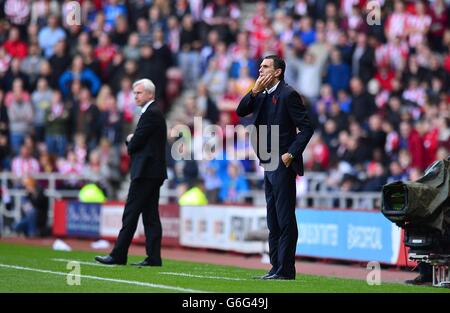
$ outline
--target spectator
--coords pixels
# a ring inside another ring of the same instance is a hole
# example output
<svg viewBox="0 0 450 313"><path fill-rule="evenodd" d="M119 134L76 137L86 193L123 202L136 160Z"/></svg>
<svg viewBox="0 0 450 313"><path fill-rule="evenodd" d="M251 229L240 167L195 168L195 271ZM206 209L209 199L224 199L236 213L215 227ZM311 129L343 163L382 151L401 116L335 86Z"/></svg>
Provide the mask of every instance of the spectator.
<svg viewBox="0 0 450 313"><path fill-rule="evenodd" d="M169 16L168 21L168 26L167 35L166 35L169 48L174 55L180 50L180 29L179 22L177 18L173 16Z"/></svg>
<svg viewBox="0 0 450 313"><path fill-rule="evenodd" d="M220 201L224 203L241 203L245 201L243 197L249 189L248 184L245 178L241 172L241 169L239 165L232 162L230 162L227 169L227 173L224 177L219 195Z"/></svg>
<svg viewBox="0 0 450 313"><path fill-rule="evenodd" d="M300 19L300 29L298 33L296 35L300 37L303 43L304 42L307 47L316 41L316 33L313 27L312 19L310 17L306 16Z"/></svg>
<svg viewBox="0 0 450 313"><path fill-rule="evenodd" d="M164 73L166 73L169 68L173 65L173 61L172 63L173 58L172 53L169 47L166 43L164 36L164 31L160 28L156 28L153 32L153 46L156 59L162 64Z"/></svg>
<svg viewBox="0 0 450 313"><path fill-rule="evenodd" d="M355 117L357 121L364 123L367 121L368 117L374 113L376 109L376 106L373 98L370 94L365 91L362 81L358 78L352 78L350 82L350 87L352 96L351 109L351 114Z"/></svg>
<svg viewBox="0 0 450 313"><path fill-rule="evenodd" d="M31 98L33 106L34 116L34 124L35 135L38 142L43 142L44 140L46 131L45 127L46 111L50 108L50 104L52 99L52 90L49 88L47 80L44 78L40 78L37 83L37 88L32 94Z"/></svg>
<svg viewBox="0 0 450 313"><path fill-rule="evenodd" d="M116 22L118 17L121 16L126 16L127 14L127 10L125 5L118 0L107 0L106 3L103 8L103 11L105 15L105 21L108 26L108 27L113 28L117 26Z"/></svg>
<svg viewBox="0 0 450 313"><path fill-rule="evenodd" d="M227 82L227 73L219 69L218 59L213 58L209 62L208 68L202 78L202 82L206 85L209 93L215 102L225 93Z"/></svg>
<svg viewBox="0 0 450 313"><path fill-rule="evenodd" d="M216 103L210 96L208 92L207 85L200 82L197 87L197 107L200 114L202 116L206 119L212 124L217 124L219 117L220 112L219 111Z"/></svg>
<svg viewBox="0 0 450 313"><path fill-rule="evenodd" d="M62 28L58 24L58 17L54 15L48 16L48 25L40 30L38 36L39 44L40 48L44 51L44 55L47 59L51 57L54 53L54 47L57 42L66 38L66 34Z"/></svg>
<svg viewBox="0 0 450 313"><path fill-rule="evenodd" d="M73 80L78 79L84 84L87 84L92 94L96 95L100 87L100 81L96 74L91 70L89 68L85 68L84 66L82 57L80 55L76 55L73 60L71 68L65 71L62 75L59 80L59 85L62 92L65 97L69 92L69 87Z"/></svg>
<svg viewBox="0 0 450 313"><path fill-rule="evenodd" d="M430 8L430 13L432 21L430 31L431 44L434 49L438 51L442 52L444 48L443 41L442 39L445 31L446 26L448 26L448 7L447 9L444 0L436 0L431 3Z"/></svg>
<svg viewBox="0 0 450 313"><path fill-rule="evenodd" d="M72 178L64 180L62 187L65 189L78 189L82 186L82 182L75 178L75 177L83 174L84 164L79 162L76 155L73 150L68 149L65 158L59 158L56 163L56 168L57 166L58 173L69 177L73 174Z"/></svg>
<svg viewBox="0 0 450 313"><path fill-rule="evenodd" d="M17 27L20 31L21 36L25 36L27 23L29 21L31 8L30 1L28 0L6 0L4 3L4 12L6 17L13 26Z"/></svg>
<svg viewBox="0 0 450 313"><path fill-rule="evenodd" d="M166 83L166 74L164 64L161 63L159 59L155 54L155 51L151 43L146 43L141 46L140 51L140 58L138 62L138 72L140 77L147 77L154 82L156 89L156 98L163 102L165 91L164 87Z"/></svg>
<svg viewBox="0 0 450 313"><path fill-rule="evenodd" d="M194 86L193 84L199 79L200 75L200 55L199 50L201 46L200 38L198 30L195 25L193 19L191 15L187 15L183 17L182 22L180 34L180 51L178 55L178 61L182 71L186 88L191 90Z"/></svg>
<svg viewBox="0 0 450 313"><path fill-rule="evenodd" d="M255 78L255 80L258 76L258 66L256 60L252 58L250 58L249 53L249 51L247 47L245 47L240 49L240 53L237 55L233 55L233 60L230 66L230 71L229 76L234 79L238 78L240 73L241 68L246 67L248 70L249 76Z"/></svg>
<svg viewBox="0 0 450 313"><path fill-rule="evenodd" d="M54 91L52 97L50 105L46 112L45 118L46 122L46 132L45 139L49 153L63 158L66 153L66 147L67 143L66 134L66 128L68 117L68 111L63 103L61 93L58 91Z"/></svg>
<svg viewBox="0 0 450 313"><path fill-rule="evenodd" d="M192 156L191 148L184 144L181 148L180 155L182 158L176 161L174 167L174 178L176 182L177 188L177 194L182 195L190 186L194 185L197 180L199 176L199 170L197 162Z"/></svg>
<svg viewBox="0 0 450 313"><path fill-rule="evenodd" d="M47 224L49 204L48 198L44 194L43 190L38 186L33 178L29 177L25 177L22 181L22 183L25 187L27 193L24 199L22 207L23 218L14 226L15 233L24 233L26 237L44 236L48 235L48 228Z"/></svg>
<svg viewBox="0 0 450 313"><path fill-rule="evenodd" d="M348 89L350 78L350 68L347 64L343 63L341 59L341 55L339 50L336 49L331 51L331 62L328 66L327 72L327 76L325 80L328 84L330 84L332 88L335 95L337 94L338 90L344 89L344 90Z"/></svg>
<svg viewBox="0 0 450 313"><path fill-rule="evenodd" d="M391 162L389 166L389 170L390 176L388 177L386 182L387 184L392 183L396 181L402 181L404 182L408 180L408 176L406 172L403 169L398 161L395 160Z"/></svg>
<svg viewBox="0 0 450 313"><path fill-rule="evenodd" d="M29 85L29 81L28 76L24 73L22 72L21 67L22 61L19 59L15 58L11 60L11 64L8 71L6 72L5 77L3 82L4 88L5 91L9 91L13 88L13 84L15 80L20 80L23 88L28 91L30 87Z"/></svg>
<svg viewBox="0 0 450 313"><path fill-rule="evenodd" d="M108 140L113 146L117 147L123 142L122 139L124 135L122 131L122 127L123 123L122 114L119 112L115 97L111 94L104 99L104 106L100 114L101 124L101 129L102 133L101 137Z"/></svg>
<svg viewBox="0 0 450 313"><path fill-rule="evenodd" d="M376 149L384 150L386 143L386 134L383 130L382 125L382 118L378 115L375 114L370 116L368 126L369 124L368 136L368 140L369 140L371 144L370 145L373 152Z"/></svg>
<svg viewBox="0 0 450 313"><path fill-rule="evenodd" d="M8 136L2 131L0 131L0 170L2 171L6 171L10 169L11 165L10 154L10 150L8 142Z"/></svg>
<svg viewBox="0 0 450 313"><path fill-rule="evenodd" d="M40 73L40 69L41 65L44 60L40 55L39 46L36 44L30 44L29 49L29 54L23 60L21 64L21 72L28 76L30 87L30 91L36 88L37 79Z"/></svg>
<svg viewBox="0 0 450 313"><path fill-rule="evenodd" d="M139 36L135 31L128 36L128 40L126 45L124 45L123 52L126 59L131 60L137 61L138 60L140 56L139 47Z"/></svg>
<svg viewBox="0 0 450 313"><path fill-rule="evenodd" d="M378 191L376 192L381 191L382 186L387 183L386 182L386 174L385 176L383 165L378 162L371 162L367 167L367 178L364 182L361 191L374 191L372 192Z"/></svg>
<svg viewBox="0 0 450 313"><path fill-rule="evenodd" d="M139 43L141 46L147 44L151 44L153 39L152 36L148 22L146 18L139 18L136 23L137 27L137 31L139 39Z"/></svg>
<svg viewBox="0 0 450 313"><path fill-rule="evenodd" d="M415 128L411 124L407 122L402 122L400 125L400 149L406 149L409 153L411 157L411 166L416 168L420 170L423 170L425 166L424 149L422 141L419 134Z"/></svg>
<svg viewBox="0 0 450 313"><path fill-rule="evenodd" d="M135 103L133 94L132 89L132 82L128 77L124 77L121 81L121 88L117 95L117 106L122 115L121 119L123 122L123 134L128 134L132 132L133 122L135 114L136 108L137 107Z"/></svg>
<svg viewBox="0 0 450 313"><path fill-rule="evenodd" d="M310 170L315 171L325 171L329 169L330 154L329 147L325 144L321 134L317 133L312 137L310 145L310 150L312 154L311 156L310 163L306 165Z"/></svg>
<svg viewBox="0 0 450 313"><path fill-rule="evenodd" d="M221 39L225 38L229 30L230 19L238 19L240 15L240 11L238 7L233 1L225 0L214 0L206 5L203 11L203 19L207 25L218 32Z"/></svg>
<svg viewBox="0 0 450 313"><path fill-rule="evenodd" d="M37 160L32 156L32 152L29 146L22 145L20 148L20 154L12 159L12 163L11 170L13 174L17 177L22 177L31 176L35 174L39 173L39 164Z"/></svg>
<svg viewBox="0 0 450 313"><path fill-rule="evenodd" d="M23 143L26 134L31 132L34 119L34 114L32 105L30 102L28 93L23 90L21 80L15 80L14 83L13 90L11 94L11 102L6 102L7 106L9 121L10 132L10 136L11 147L14 153L18 152L20 147Z"/></svg>
<svg viewBox="0 0 450 313"><path fill-rule="evenodd" d="M107 70L108 67L111 63L114 57L117 52L115 46L111 43L109 35L105 33L102 33L99 38L99 42L98 45L95 49L94 54L95 58L99 60L100 70L100 76L104 82L106 80Z"/></svg>
<svg viewBox="0 0 450 313"><path fill-rule="evenodd" d="M41 149L38 162L39 162L40 170L41 173L50 174L57 172L56 163L56 158L48 153L48 152L45 145L45 149ZM42 187L48 187L48 181L44 180L41 184L41 185L46 184L46 185Z"/></svg>
<svg viewBox="0 0 450 313"><path fill-rule="evenodd" d="M292 64L297 70L298 76L295 82L294 86L305 96L306 96L311 103L315 103L319 95L322 77L321 76L321 64L317 61L315 56L309 52L306 52L303 60L297 58L296 63Z"/></svg>
<svg viewBox="0 0 450 313"><path fill-rule="evenodd" d="M219 192L222 185L222 182L218 174L218 163L214 161L214 154L208 146L205 146L205 153L207 153L207 157L199 162L199 171L204 183L204 187L205 193L209 203L219 203Z"/></svg>
<svg viewBox="0 0 450 313"><path fill-rule="evenodd" d="M52 69L51 77L53 82L58 82L58 80L62 75L67 68L69 67L71 58L67 52L67 46L65 40L60 40L55 44L54 49L54 53L48 61ZM58 86L57 84L51 86L56 89Z"/></svg>
<svg viewBox="0 0 450 313"><path fill-rule="evenodd" d="M148 18L149 24L149 30L152 34L154 30L159 29L166 29L166 23L165 14L159 6L155 4L150 7L148 16L150 17Z"/></svg>
<svg viewBox="0 0 450 313"><path fill-rule="evenodd" d="M360 78L363 82L365 84L374 76L375 72L375 54L373 49L368 45L367 41L367 37L365 33L358 33L357 37L357 41L353 48L352 59L352 75Z"/></svg>
<svg viewBox="0 0 450 313"><path fill-rule="evenodd" d="M426 40L430 27L431 27L432 19L426 12L426 7L423 1L415 1L415 14L411 15L408 15L407 24L408 29L409 27L409 46L414 49L420 43Z"/></svg>
<svg viewBox="0 0 450 313"><path fill-rule="evenodd" d="M323 71L327 62L331 48L331 46L326 40L326 36L325 32L321 31L319 31L316 35L316 41L310 45L309 44L308 51L308 52L314 55L321 68L321 71Z"/></svg>
<svg viewBox="0 0 450 313"><path fill-rule="evenodd" d="M96 104L94 104L89 91L86 87L81 90L79 101L75 104L77 105L73 108L73 115L75 128L77 133L81 133L85 135L89 151L95 148L100 138L101 128L100 119L99 115L100 115L99 109Z"/></svg>
<svg viewBox="0 0 450 313"><path fill-rule="evenodd" d="M3 44L5 50L11 57L15 58L22 59L26 57L28 53L28 49L27 45L24 41L20 39L20 33L18 28L14 27L12 27L9 32L9 35L8 40L6 40Z"/></svg>
<svg viewBox="0 0 450 313"><path fill-rule="evenodd" d="M183 193L179 199L178 204L181 206L190 206L207 205L208 203L208 197L207 199L208 194L203 192L204 186L203 188L201 183L196 183L198 184L191 187L187 190L187 191Z"/></svg>

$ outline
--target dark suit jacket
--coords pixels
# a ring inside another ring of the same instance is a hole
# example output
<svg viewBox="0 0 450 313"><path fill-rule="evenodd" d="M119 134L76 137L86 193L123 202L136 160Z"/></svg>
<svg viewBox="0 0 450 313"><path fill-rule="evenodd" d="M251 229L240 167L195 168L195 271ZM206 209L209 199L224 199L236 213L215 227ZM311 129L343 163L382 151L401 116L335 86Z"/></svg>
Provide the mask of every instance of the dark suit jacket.
<svg viewBox="0 0 450 313"><path fill-rule="evenodd" d="M253 113L252 123L258 128L258 116L265 98L267 96L272 98L271 102L276 106L276 113L268 117L268 126L273 125L279 125L279 151L281 155L288 152L295 156L291 166L298 175L303 175L303 163L302 154L306 146L314 132L314 128L308 116L306 108L300 95L290 86L283 81L280 82L275 91L268 96L264 93L260 93L254 98L250 91L240 102L236 111L239 116L243 117L249 114ZM297 133L296 128L301 132Z"/></svg>
<svg viewBox="0 0 450 313"><path fill-rule="evenodd" d="M153 102L141 116L139 120L132 138L127 144L129 154L131 158L131 171L130 169L131 180L139 178L167 179L166 162L166 157L165 153L167 141L167 128L165 119L156 102Z"/></svg>
<svg viewBox="0 0 450 313"><path fill-rule="evenodd" d="M359 60L359 72L358 74L364 83L366 83L371 79L372 79L376 72L375 59L375 50L370 47L366 47L366 48L361 56ZM356 48L356 45L353 47L352 56Z"/></svg>

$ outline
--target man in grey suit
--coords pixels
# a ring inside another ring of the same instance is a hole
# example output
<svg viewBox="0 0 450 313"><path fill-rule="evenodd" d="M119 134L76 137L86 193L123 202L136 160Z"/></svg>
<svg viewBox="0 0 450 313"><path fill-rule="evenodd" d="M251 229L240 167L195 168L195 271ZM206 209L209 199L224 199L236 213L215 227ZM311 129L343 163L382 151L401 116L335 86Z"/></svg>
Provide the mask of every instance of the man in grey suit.
<svg viewBox="0 0 450 313"><path fill-rule="evenodd" d="M130 172L131 180L128 196L122 218L122 226L113 250L109 255L94 257L98 262L109 265L116 264L127 264L128 250L137 227L138 220L141 213L145 232L147 257L144 261L132 264L138 266L162 266L161 249L162 230L158 208L160 188L167 176L165 151L167 142L167 128L165 119L155 100L155 86L149 78L136 81L133 85L133 90L137 105L142 107L142 112L134 133L129 135L126 140L128 152L131 158L131 168Z"/></svg>

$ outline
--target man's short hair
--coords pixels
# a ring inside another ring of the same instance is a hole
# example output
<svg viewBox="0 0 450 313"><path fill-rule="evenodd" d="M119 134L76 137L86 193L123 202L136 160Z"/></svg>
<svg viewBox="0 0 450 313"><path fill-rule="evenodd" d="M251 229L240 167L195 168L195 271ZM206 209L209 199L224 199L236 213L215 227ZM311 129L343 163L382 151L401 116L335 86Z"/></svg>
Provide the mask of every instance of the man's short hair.
<svg viewBox="0 0 450 313"><path fill-rule="evenodd" d="M286 64L284 60L278 56L276 55L269 55L263 58L266 59L272 59L273 61L275 70L277 69L281 69L281 71L280 80L284 80L284 75L286 67Z"/></svg>
<svg viewBox="0 0 450 313"><path fill-rule="evenodd" d="M132 86L133 89L138 85L142 84L144 86L144 90L148 91L153 94L155 94L155 86L153 82L149 79L141 79L139 80L134 82Z"/></svg>

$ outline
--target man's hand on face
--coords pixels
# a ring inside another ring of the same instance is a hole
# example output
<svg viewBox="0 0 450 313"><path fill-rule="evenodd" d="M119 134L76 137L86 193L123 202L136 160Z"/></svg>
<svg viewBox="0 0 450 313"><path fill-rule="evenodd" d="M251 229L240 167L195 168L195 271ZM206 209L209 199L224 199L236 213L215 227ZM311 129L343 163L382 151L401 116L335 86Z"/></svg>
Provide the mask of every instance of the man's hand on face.
<svg viewBox="0 0 450 313"><path fill-rule="evenodd" d="M260 75L256 81L254 86L251 91L252 91L252 94L255 95L261 92L267 88L275 77L273 74L269 74L265 75Z"/></svg>

